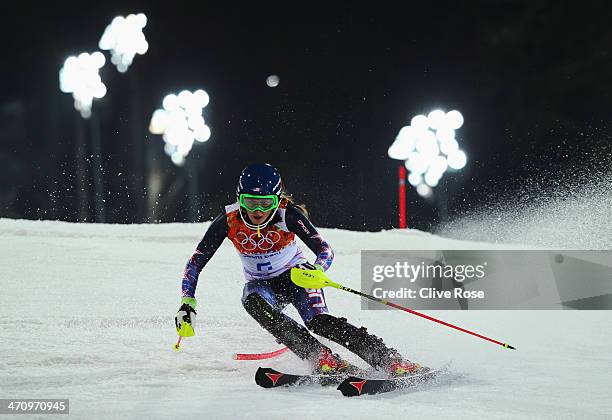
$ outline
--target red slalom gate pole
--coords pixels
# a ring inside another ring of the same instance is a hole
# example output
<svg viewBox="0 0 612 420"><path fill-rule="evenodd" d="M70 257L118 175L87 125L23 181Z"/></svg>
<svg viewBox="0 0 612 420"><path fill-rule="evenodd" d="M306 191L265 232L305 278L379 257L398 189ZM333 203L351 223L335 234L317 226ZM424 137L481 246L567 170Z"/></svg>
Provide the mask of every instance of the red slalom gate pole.
<svg viewBox="0 0 612 420"><path fill-rule="evenodd" d="M404 165L400 165L398 173L399 195L399 228L404 229L406 228L406 169Z"/></svg>
<svg viewBox="0 0 612 420"><path fill-rule="evenodd" d="M272 358L281 355L289 349L285 347L275 351L266 353L255 353L251 354L247 353L236 353L232 356L234 360L260 360Z"/></svg>

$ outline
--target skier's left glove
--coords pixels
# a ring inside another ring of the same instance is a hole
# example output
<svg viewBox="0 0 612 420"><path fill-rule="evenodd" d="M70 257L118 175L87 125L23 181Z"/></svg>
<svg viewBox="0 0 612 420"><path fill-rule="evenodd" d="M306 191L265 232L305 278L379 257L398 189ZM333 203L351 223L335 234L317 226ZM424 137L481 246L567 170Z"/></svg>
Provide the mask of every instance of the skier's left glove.
<svg viewBox="0 0 612 420"><path fill-rule="evenodd" d="M303 263L299 264L298 264L294 267L307 270L313 270L324 271L323 267L321 265L317 264L312 264L308 262Z"/></svg>
<svg viewBox="0 0 612 420"><path fill-rule="evenodd" d="M189 337L195 335L194 326L196 315L196 310L197 302L195 298L183 297L181 300L181 306L178 311L175 317L175 323L178 334L183 337Z"/></svg>

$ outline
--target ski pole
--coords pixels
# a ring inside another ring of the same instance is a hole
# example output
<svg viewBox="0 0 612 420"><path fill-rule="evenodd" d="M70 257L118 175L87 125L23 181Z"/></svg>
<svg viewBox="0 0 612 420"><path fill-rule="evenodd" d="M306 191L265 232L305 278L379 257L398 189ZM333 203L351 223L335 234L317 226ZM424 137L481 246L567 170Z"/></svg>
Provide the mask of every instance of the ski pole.
<svg viewBox="0 0 612 420"><path fill-rule="evenodd" d="M496 344L508 349L512 349L516 350L516 348L506 343L501 342L471 331L419 312L411 309L400 306L385 299L381 299L350 288L330 280L324 272L316 270L308 270L295 267L291 269L291 280L297 285L304 288L319 289L328 286L352 293L377 302L424 318L455 329L472 335Z"/></svg>
<svg viewBox="0 0 612 420"><path fill-rule="evenodd" d="M180 349L180 344L183 337L181 336L180 335L177 342L174 346L174 350L177 351L181 350Z"/></svg>

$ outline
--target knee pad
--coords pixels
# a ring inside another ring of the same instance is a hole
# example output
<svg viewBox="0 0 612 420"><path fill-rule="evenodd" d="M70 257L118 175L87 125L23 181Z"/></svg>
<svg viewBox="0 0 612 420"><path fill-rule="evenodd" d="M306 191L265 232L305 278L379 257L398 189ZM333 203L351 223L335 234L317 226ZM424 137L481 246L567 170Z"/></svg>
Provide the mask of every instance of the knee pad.
<svg viewBox="0 0 612 420"><path fill-rule="evenodd" d="M325 313L316 315L309 321L305 323L308 329L317 334L322 336L326 336L331 334L343 324L341 323L348 321L344 318L337 318L331 315Z"/></svg>
<svg viewBox="0 0 612 420"><path fill-rule="evenodd" d="M366 327L357 327L349 323L346 318L338 318L328 314L319 314L307 323L307 327L316 334L331 340L345 347L360 357L372 366L377 367L382 366L390 357L396 353L395 349L387 347L381 338L367 332Z"/></svg>
<svg viewBox="0 0 612 420"><path fill-rule="evenodd" d="M322 345L308 331L308 330L291 318L279 311L275 309L260 295L256 293L253 293L244 298L243 305L245 309L261 326L275 337L279 343L282 343L302 359L309 359L318 354Z"/></svg>

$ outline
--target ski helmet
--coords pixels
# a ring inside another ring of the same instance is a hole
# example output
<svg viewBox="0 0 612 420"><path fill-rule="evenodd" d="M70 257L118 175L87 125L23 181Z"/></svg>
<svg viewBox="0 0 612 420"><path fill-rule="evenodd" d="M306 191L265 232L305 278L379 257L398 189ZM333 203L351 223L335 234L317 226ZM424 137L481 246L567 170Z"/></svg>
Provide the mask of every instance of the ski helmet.
<svg viewBox="0 0 612 420"><path fill-rule="evenodd" d="M240 194L263 195L275 195L280 198L282 190L281 176L277 169L269 164L252 164L243 169L239 178L237 193L238 199Z"/></svg>
<svg viewBox="0 0 612 420"><path fill-rule="evenodd" d="M240 175L236 192L238 201L240 204L239 213L241 218L245 225L251 229L259 231L262 228L266 227L276 213L282 192L282 183L280 174L277 169L269 164L252 164L243 169ZM274 201L275 202L273 211L263 224L254 224L250 222L248 217L243 214L243 203L241 199L241 195L256 196L275 196Z"/></svg>

